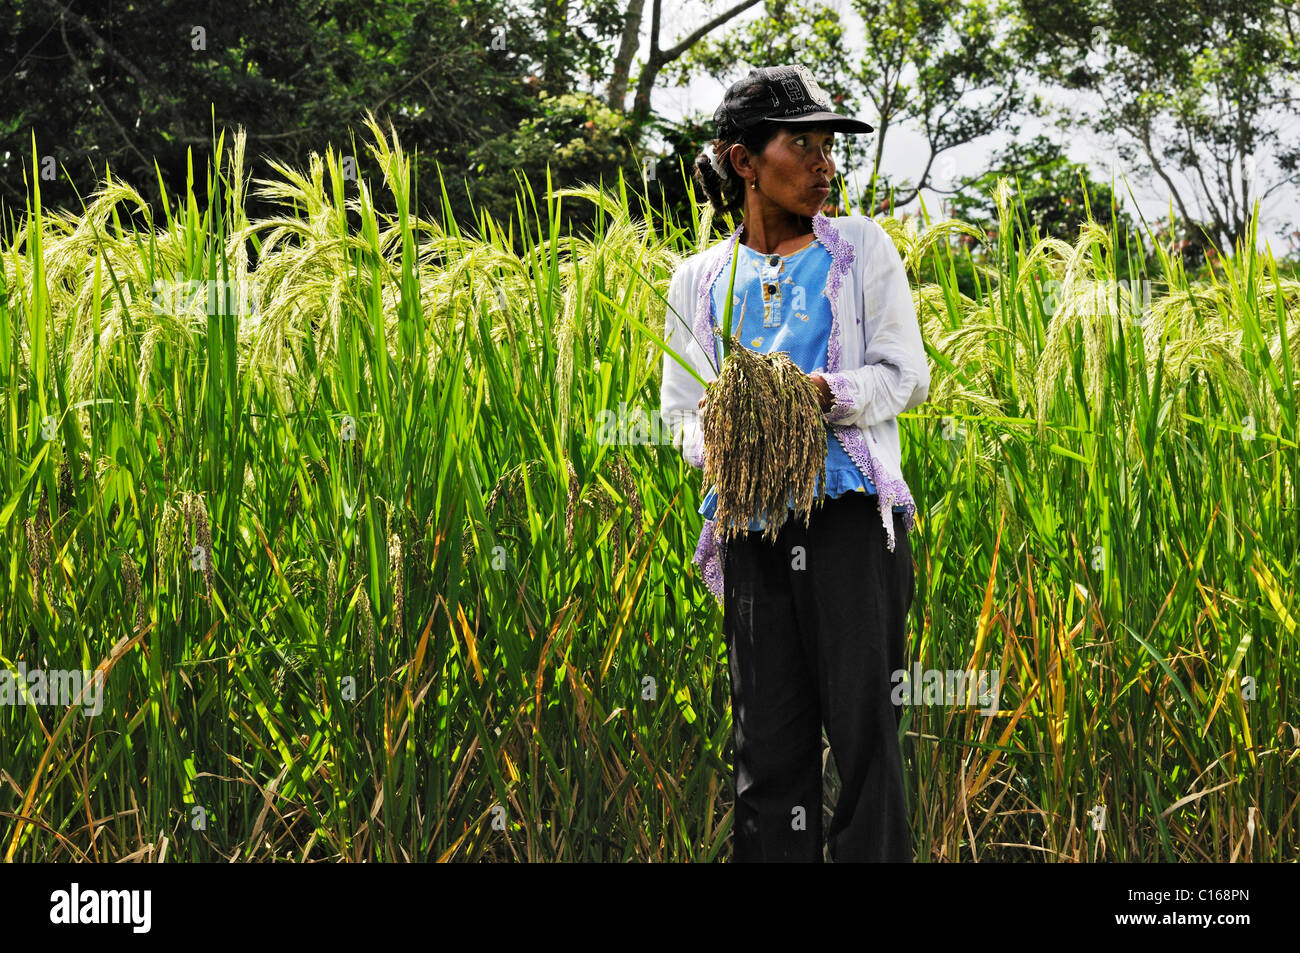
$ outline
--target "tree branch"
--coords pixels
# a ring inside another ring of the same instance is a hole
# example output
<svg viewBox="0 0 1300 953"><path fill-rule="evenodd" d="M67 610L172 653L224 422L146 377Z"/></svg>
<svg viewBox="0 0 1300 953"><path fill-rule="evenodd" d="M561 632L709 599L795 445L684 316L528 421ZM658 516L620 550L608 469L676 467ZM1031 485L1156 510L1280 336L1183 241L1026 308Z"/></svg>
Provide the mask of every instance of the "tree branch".
<svg viewBox="0 0 1300 953"><path fill-rule="evenodd" d="M709 33L746 9L757 4L760 0L742 0L737 5L719 15L696 30L670 49L662 52L662 62L670 62L680 56L693 45ZM659 12L659 0L655 0L654 9L654 19L657 27ZM652 42L657 39L657 29L652 38ZM652 55L658 51L652 47Z"/></svg>
<svg viewBox="0 0 1300 953"><path fill-rule="evenodd" d="M60 18L66 17L100 50L134 78L141 88L150 91L162 107L167 111L176 127L182 135L188 138L193 137L183 115L160 94L157 88L131 60L120 53L100 36L86 18L70 10L56 0L43 0L46 4L59 12ZM64 37L65 47L70 48L61 24L60 30Z"/></svg>
<svg viewBox="0 0 1300 953"><path fill-rule="evenodd" d="M1140 135L1135 135L1134 131L1125 127L1121 127L1141 141L1154 170L1166 184L1186 223L1193 224L1197 221L1188 213L1184 200L1171 179L1156 158L1151 144L1150 129L1150 121L1148 116L1143 122Z"/></svg>
<svg viewBox="0 0 1300 953"><path fill-rule="evenodd" d="M141 163L143 173L146 177L152 168L149 161L135 144L126 130L116 118L97 90L94 85L85 66L73 50L68 40L62 20L60 20L59 31L65 47L79 76L87 83L88 90L99 104L105 115L113 126L117 129L128 149L135 154Z"/></svg>

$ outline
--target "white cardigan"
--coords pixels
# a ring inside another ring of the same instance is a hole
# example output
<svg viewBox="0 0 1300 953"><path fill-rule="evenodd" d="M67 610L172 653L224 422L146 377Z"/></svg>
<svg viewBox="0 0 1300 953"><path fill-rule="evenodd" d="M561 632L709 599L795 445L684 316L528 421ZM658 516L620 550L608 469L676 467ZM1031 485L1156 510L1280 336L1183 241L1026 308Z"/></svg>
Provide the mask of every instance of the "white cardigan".
<svg viewBox="0 0 1300 953"><path fill-rule="evenodd" d="M892 506L902 505L906 530L913 529L916 506L902 475L897 415L928 399L930 374L910 288L899 253L880 224L861 214L830 219L819 212L813 219L814 234L832 254L825 293L830 299L832 319L825 376L835 402L823 416L849 455L875 487L890 552L895 546ZM713 315L711 290L715 280L728 281L734 246L744 228L743 222L727 239L683 260L674 273L668 290L664 340L708 382L717 378L715 342L721 318ZM691 466L703 469L703 442L698 403L705 393L703 386L665 352L663 359L660 415L672 430L674 445ZM724 547L714 520L705 520L694 559L713 595L722 602Z"/></svg>

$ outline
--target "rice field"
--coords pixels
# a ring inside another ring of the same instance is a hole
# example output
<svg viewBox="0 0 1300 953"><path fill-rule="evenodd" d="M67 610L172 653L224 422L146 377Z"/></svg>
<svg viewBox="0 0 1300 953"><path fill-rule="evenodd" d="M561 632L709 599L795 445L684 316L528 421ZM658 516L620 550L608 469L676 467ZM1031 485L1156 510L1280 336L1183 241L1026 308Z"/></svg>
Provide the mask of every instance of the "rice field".
<svg viewBox="0 0 1300 953"><path fill-rule="evenodd" d="M514 222L480 221L477 237L411 215L417 189L399 144L370 122L382 184L345 179L338 154L248 182L242 136L218 147L226 165L139 228L114 210L144 204L130 183L110 178L77 215L42 209L36 177L28 216L0 242L0 669L29 696L0 705L0 856L17 861L721 861L731 854L730 710L720 610L691 565L704 487L655 420L668 278L710 231L708 214L661 232L634 216L624 187L522 193ZM1002 182L996 240L972 223L881 219L908 265L934 377L929 402L900 417L906 478L919 506L909 658L926 669L999 672L996 705L912 704L903 713L903 749L919 861L1295 861L1300 846L1299 457L1296 425L1300 282L1252 239L1203 278L1189 277L1167 247L1147 269L1140 237L1086 224L1073 244L1039 238ZM30 671L99 673L98 711L34 696ZM595 237L560 234L559 203L599 207ZM283 200L283 216L249 222L242 207L249 187ZM958 290L958 264L976 267L977 294ZM990 257L972 264L962 235L975 235ZM398 213L380 215L372 188L383 189ZM825 806L838 790L831 758Z"/></svg>

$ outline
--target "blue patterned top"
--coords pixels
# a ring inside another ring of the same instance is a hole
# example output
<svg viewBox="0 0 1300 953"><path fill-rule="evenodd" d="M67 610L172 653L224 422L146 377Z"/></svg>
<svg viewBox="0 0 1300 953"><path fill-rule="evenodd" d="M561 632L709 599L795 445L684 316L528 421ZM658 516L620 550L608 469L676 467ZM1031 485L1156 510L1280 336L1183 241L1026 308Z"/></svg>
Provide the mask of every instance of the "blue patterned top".
<svg viewBox="0 0 1300 953"><path fill-rule="evenodd" d="M783 350L804 373L826 372L832 316L826 287L833 256L816 237L808 245L788 255L763 254L740 242L732 309L732 333L752 352L768 354ZM854 491L874 496L877 491L827 428L826 494L830 499ZM714 324L720 327L731 269L724 266L710 290ZM710 488L698 511L711 521L717 509L716 486ZM750 532L766 529L766 520L754 519L749 523ZM721 366L720 337L715 335L715 366ZM823 487L818 480L814 496L820 496ZM892 512L905 513L904 506L895 505Z"/></svg>

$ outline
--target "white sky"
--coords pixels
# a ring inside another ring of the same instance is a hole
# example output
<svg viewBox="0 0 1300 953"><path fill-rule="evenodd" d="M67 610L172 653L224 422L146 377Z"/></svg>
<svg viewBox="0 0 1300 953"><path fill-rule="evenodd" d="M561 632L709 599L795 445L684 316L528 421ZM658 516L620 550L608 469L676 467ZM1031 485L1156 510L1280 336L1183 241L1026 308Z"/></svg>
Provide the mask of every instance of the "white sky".
<svg viewBox="0 0 1300 953"><path fill-rule="evenodd" d="M1130 190L1137 201L1137 209L1149 222L1169 214L1170 194L1156 176L1146 185L1129 175L1127 187L1112 144L1083 128L1077 133L1058 129L1050 122L1022 117L1020 137L1026 140L1041 132L1065 146L1069 160L1085 164L1094 178L1109 182L1114 167L1117 196L1136 221ZM699 77L686 88L664 88L662 82L655 88L651 102L657 114L678 120L688 113L712 115L727 87L707 77ZM906 124L890 126L886 139L881 171L897 179L919 175L929 156L928 142L919 128ZM1295 189L1281 188L1262 203L1257 245L1269 244L1277 256L1287 254L1291 247L1278 231L1290 232L1300 224L1300 196ZM1011 139L1008 133L996 133L941 154L931 174L939 187L952 187L952 176L938 173L954 170L959 174L977 174L985 170L991 156ZM702 4L689 1L666 8L660 46L671 46L701 22L706 13ZM855 59L861 55L861 46L852 41L863 33L862 21L846 2L832 3L842 16ZM921 194L930 217L941 217L943 195L924 188ZM861 170L841 168L853 195L865 187L867 179ZM875 147L875 133L855 135L857 155L869 156ZM1271 161L1261 162L1260 173L1266 186L1276 182L1282 174ZM647 2L639 54L642 63L648 53L650 6ZM1187 203L1194 210L1196 193L1180 175L1172 175ZM878 127L877 117L868 102L851 114ZM763 14L758 6L725 25L723 32ZM1061 105L1071 93L1044 90L1042 94ZM713 15L727 7L729 0L713 4ZM1081 95L1072 100L1080 107L1086 106L1090 99ZM919 213L920 204L914 200L904 210ZM749 67L745 65L729 81L739 79ZM1300 124L1300 117L1291 116L1290 129Z"/></svg>

